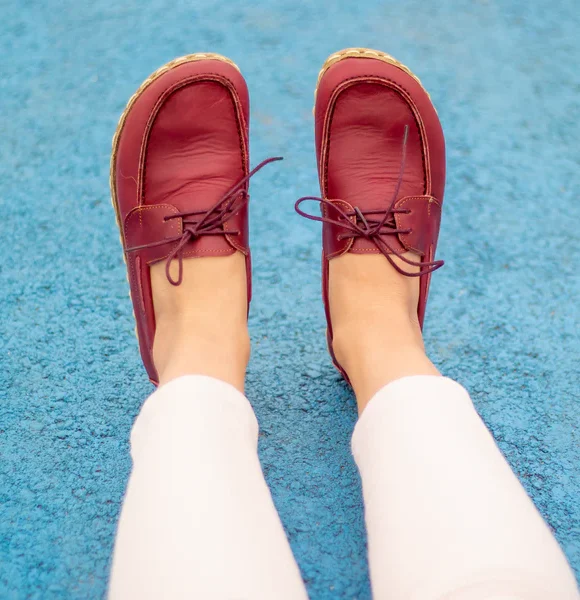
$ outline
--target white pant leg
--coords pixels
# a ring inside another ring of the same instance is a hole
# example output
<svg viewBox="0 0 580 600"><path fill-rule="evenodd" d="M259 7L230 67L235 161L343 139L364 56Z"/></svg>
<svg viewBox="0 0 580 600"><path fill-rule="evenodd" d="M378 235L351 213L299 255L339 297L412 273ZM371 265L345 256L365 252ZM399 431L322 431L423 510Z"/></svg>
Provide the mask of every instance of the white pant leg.
<svg viewBox="0 0 580 600"><path fill-rule="evenodd" d="M352 442L353 452L361 473L367 524L371 581L375 600L577 600L579 596L574 576L559 546L497 447L492 437L477 414L465 389L451 379L429 376L413 376L395 381L381 389L370 402L355 429Z"/></svg>
<svg viewBox="0 0 580 600"><path fill-rule="evenodd" d="M192 375L178 378L161 387L147 399L134 425L131 436L132 470L120 519L114 553L109 596L110 600L242 600L307 599L301 576L263 476L257 453L258 425L249 401L231 385L209 377Z"/></svg>

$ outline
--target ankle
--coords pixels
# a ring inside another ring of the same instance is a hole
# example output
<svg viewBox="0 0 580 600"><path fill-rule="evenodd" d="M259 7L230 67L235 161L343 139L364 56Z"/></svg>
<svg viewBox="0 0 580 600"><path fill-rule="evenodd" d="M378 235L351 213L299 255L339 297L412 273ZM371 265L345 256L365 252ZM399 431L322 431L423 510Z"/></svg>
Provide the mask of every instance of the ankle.
<svg viewBox="0 0 580 600"><path fill-rule="evenodd" d="M226 257L185 259L183 263L183 280L180 286L172 286L166 278L164 265L156 264L151 267L151 276L156 323L156 329L153 347L153 359L161 384L181 375L200 374L217 378L232 384L243 392L245 373L249 358L250 346L247 324L247 290L245 257L239 252Z"/></svg>
<svg viewBox="0 0 580 600"><path fill-rule="evenodd" d="M356 331L338 331L333 341L333 348L337 360L348 375L356 397L359 414L361 414L368 403L380 389L391 382L404 377L418 375L439 375L438 371L426 355L418 323L405 323L400 321L392 323L377 325L372 329L364 329L360 328Z"/></svg>
<svg viewBox="0 0 580 600"><path fill-rule="evenodd" d="M418 319L409 315L406 311L394 309L388 310L370 309L355 318L341 320L337 327L333 329L333 350L337 360L347 373L351 381L369 377L389 380L397 377L397 371L408 363L412 364L426 355Z"/></svg>
<svg viewBox="0 0 580 600"><path fill-rule="evenodd" d="M333 349L340 364L354 363L367 360L368 355L389 354L402 347L424 352L422 334L417 314L419 278L409 278L399 274L381 255L361 256L347 254L331 262L330 285L330 304L333 329Z"/></svg>
<svg viewBox="0 0 580 600"><path fill-rule="evenodd" d="M339 320L335 327L333 321L333 350L338 361L342 365L363 363L377 355L389 355L394 354L405 348L409 351L425 353L421 330L416 315L411 315L405 310L396 308L392 309L373 307L357 315L346 316Z"/></svg>
<svg viewBox="0 0 580 600"><path fill-rule="evenodd" d="M177 286L171 284L166 277L165 263L157 263L151 266L151 281L156 321L165 318L193 319L196 315L202 319L209 319L214 322L223 318L236 318L245 323L247 315L247 288L245 256L237 252L231 256L219 257L187 258L183 260L183 279L181 284ZM171 266L171 275L176 278L177 265L175 260Z"/></svg>
<svg viewBox="0 0 580 600"><path fill-rule="evenodd" d="M358 321L343 322L333 333L333 350L337 360L347 374L355 392L358 408L360 414L374 395L387 384L403 377L415 375L440 375L425 353L421 331L416 314L412 316L406 311L394 309L388 310L366 311Z"/></svg>
<svg viewBox="0 0 580 600"><path fill-rule="evenodd" d="M231 384L243 392L245 375L250 355L250 338L245 324L229 329L223 324L209 324L198 317L185 316L171 319L158 319L153 349L153 359L158 373L160 385L182 375L193 374L205 375L216 378Z"/></svg>
<svg viewBox="0 0 580 600"><path fill-rule="evenodd" d="M426 356L417 311L419 292L419 279L402 276L380 254L370 256L347 254L330 262L330 305L333 330L333 351L338 362L346 372L355 392L360 413L378 389L395 380L410 375L438 375L438 371Z"/></svg>

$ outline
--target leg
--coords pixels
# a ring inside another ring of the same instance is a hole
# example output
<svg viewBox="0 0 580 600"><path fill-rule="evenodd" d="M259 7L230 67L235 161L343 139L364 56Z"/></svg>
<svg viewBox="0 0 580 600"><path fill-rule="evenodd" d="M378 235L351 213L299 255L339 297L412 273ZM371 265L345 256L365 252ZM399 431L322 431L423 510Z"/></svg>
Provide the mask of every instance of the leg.
<svg viewBox="0 0 580 600"><path fill-rule="evenodd" d="M556 542L475 411L467 392L458 384L439 375L425 354L416 315L418 280L400 276L382 256L362 257L348 254L331 262L330 290L335 354L352 381L362 415L353 435L353 451L362 476L368 534L371 577L375 598L434 600L543 599L566 600L579 598L574 577Z"/></svg>
<svg viewBox="0 0 580 600"><path fill-rule="evenodd" d="M299 207L309 196L296 202L301 215L323 222L323 291L334 360L353 385L361 416L353 437L353 451L362 476L368 534L372 586L377 599L410 600L529 600L578 598L574 578L560 549L477 415L464 388L440 375L424 352L420 325L428 298L428 274L443 265L435 257L445 182L445 144L437 113L419 79L393 57L376 50L352 48L333 54L323 66L316 91L315 133L321 189L321 216L309 214ZM424 275L421 284L416 276L418 267Z"/></svg>
<svg viewBox="0 0 580 600"><path fill-rule="evenodd" d="M248 140L249 103L247 87L237 67L227 58L207 53L178 58L152 74L129 101L114 138L112 162L112 196L122 236L142 357L150 379L162 386L147 400L135 424L131 438L134 466L121 516L113 563L110 598L123 600L228 599L306 598L304 586L260 468L257 453L258 426L251 407L243 394L249 347L247 324L250 254L247 216L248 180L272 158L249 171Z"/></svg>
<svg viewBox="0 0 580 600"><path fill-rule="evenodd" d="M183 284L177 288L167 283L162 265L153 267L152 277L154 301L158 324L154 354L162 386L145 403L131 434L131 449L134 464L121 516L114 554L110 599L249 598L307 598L303 584L261 470L257 454L258 427L252 408L242 392L249 347L245 317L245 267L242 256L185 260Z"/></svg>

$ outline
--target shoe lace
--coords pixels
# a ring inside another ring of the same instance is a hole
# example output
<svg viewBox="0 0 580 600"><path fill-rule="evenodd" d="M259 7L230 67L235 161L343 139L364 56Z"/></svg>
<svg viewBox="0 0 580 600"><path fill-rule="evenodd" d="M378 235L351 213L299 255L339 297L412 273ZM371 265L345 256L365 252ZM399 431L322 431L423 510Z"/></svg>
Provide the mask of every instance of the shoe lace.
<svg viewBox="0 0 580 600"><path fill-rule="evenodd" d="M401 186L405 167L408 132L408 126L405 126L399 172L397 183L387 209L369 210L364 212L357 206L351 211L346 211L332 201L325 198L306 196L296 200L295 209L298 214L310 220L337 226L347 230L338 236L338 240L362 238L371 241L386 258L396 271L405 276L414 277L425 275L433 272L443 266L444 260L424 261L416 261L407 257L401 252L393 248L383 236L390 235L411 233L412 229L398 229L395 220L395 214L410 214L410 209L394 208ZM325 206L337 212L339 217L335 219L322 213L322 216L312 215L300 209L301 204L308 201L318 202L321 208ZM408 271L400 267L392 256L413 267L418 267L419 271Z"/></svg>
<svg viewBox="0 0 580 600"><path fill-rule="evenodd" d="M183 250L190 241L203 236L213 236L240 235L238 230L225 230L224 225L242 208L248 203L249 195L243 187L255 174L268 164L282 159L282 157L272 157L261 162L229 190L209 209L200 211L188 211L165 216L164 221L179 218L183 219L183 230L182 235L130 248L126 252L131 252L163 245L168 243L177 242L166 258L165 274L168 280L173 286L179 286L183 279ZM175 280L169 271L173 259L178 259L178 276Z"/></svg>

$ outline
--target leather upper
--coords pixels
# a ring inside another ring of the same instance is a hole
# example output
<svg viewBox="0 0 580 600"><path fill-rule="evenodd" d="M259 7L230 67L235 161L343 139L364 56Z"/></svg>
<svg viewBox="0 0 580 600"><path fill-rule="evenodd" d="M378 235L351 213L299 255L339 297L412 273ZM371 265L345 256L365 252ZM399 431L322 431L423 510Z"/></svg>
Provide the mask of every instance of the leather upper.
<svg viewBox="0 0 580 600"><path fill-rule="evenodd" d="M328 68L319 84L315 109L315 135L322 203L323 237L323 294L328 324L329 349L332 355L332 329L328 299L328 283L329 261L347 252L397 254L409 251L414 253L414 260L422 263L418 312L419 323L423 325L431 274L441 263L434 263L440 223L445 180L445 143L439 120L427 93L413 76L395 65L381 60L366 58L344 58ZM370 232L386 212L390 211L380 235L360 235L359 231ZM352 226L340 226L346 221L345 214ZM346 375L335 360L336 366Z"/></svg>
<svg viewBox="0 0 580 600"><path fill-rule="evenodd" d="M251 279L247 203L237 203L227 221L218 224L224 235L195 235L182 237L192 219L198 220L248 174L248 133L249 99L245 81L236 68L227 62L215 58L184 62L168 69L139 91L126 113L114 152L114 180L117 215L120 223L141 352L146 369L152 382L158 381L152 358L155 323L149 268L154 263L168 259L182 239L179 257L225 256L240 250L247 258L248 303L251 295ZM237 197L247 197L248 184L246 180Z"/></svg>

